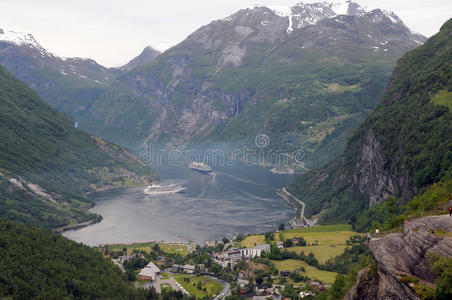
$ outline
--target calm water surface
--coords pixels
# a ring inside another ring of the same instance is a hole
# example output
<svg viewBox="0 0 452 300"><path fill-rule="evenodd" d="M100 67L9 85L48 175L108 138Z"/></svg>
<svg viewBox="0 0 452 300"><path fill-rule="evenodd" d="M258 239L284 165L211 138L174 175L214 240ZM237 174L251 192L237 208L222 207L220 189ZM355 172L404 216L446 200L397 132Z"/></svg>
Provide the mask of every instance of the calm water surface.
<svg viewBox="0 0 452 300"><path fill-rule="evenodd" d="M201 242L207 240L220 239L225 236L230 237L238 233L258 233L274 229L282 222L286 223L296 214L291 206L276 195L276 190L291 181L292 176L272 174L268 169L258 167L242 166L214 167L213 175L205 175L192 171L187 167L176 167L166 166L154 167L162 178L164 184L175 183L187 188L184 193L160 196L145 195L142 188L135 188L106 192L96 198L96 206L89 211L103 216L103 222L77 230L68 231L63 234L69 238L92 246L107 243L128 243L160 240L173 241L186 241L190 240Z"/></svg>

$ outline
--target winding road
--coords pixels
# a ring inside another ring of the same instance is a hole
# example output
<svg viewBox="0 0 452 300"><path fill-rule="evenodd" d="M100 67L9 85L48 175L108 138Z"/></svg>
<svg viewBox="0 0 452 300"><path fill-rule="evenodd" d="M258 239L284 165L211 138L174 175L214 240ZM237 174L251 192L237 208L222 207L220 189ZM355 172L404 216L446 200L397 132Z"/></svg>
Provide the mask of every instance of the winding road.
<svg viewBox="0 0 452 300"><path fill-rule="evenodd" d="M305 208L305 203L294 196L289 192L287 191L286 187L284 187L280 190L278 190L277 194L285 200L289 202L291 202L290 198L301 205L301 210L299 218L299 219L303 224L303 220L309 226L312 226L316 224L316 220L312 220L308 219L304 216Z"/></svg>

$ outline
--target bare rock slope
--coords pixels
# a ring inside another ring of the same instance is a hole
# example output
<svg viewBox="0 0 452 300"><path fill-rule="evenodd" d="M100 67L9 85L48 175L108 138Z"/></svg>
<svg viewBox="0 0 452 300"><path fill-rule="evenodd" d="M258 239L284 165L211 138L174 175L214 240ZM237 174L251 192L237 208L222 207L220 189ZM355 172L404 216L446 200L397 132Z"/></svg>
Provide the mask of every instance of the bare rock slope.
<svg viewBox="0 0 452 300"><path fill-rule="evenodd" d="M357 285L346 295L345 299L419 299L412 289L400 281L401 278L407 276L413 276L419 279L422 284L433 286L435 277L427 263L427 258L430 253L442 256L452 257L452 238L444 232L452 232L452 217L445 215L441 216L433 216L416 219L405 225L402 233L391 234L379 239L374 239L369 242L369 247L377 263L377 270L373 277L370 268L360 272Z"/></svg>

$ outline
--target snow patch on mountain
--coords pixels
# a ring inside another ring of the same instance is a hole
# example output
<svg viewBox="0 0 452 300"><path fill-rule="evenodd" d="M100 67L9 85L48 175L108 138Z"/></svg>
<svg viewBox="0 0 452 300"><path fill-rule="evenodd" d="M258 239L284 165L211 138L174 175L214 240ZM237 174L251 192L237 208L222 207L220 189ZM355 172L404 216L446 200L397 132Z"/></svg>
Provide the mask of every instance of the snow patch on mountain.
<svg viewBox="0 0 452 300"><path fill-rule="evenodd" d="M331 3L331 7L334 12L339 15L343 15L347 14L350 6L350 1L337 1L339 2L335 2Z"/></svg>
<svg viewBox="0 0 452 300"><path fill-rule="evenodd" d="M270 9L277 15L283 17L288 17L292 16L292 8L295 6L266 6ZM265 6L260 6L263 7Z"/></svg>
<svg viewBox="0 0 452 300"><path fill-rule="evenodd" d="M309 25L314 25L322 19L335 17L339 15L345 15L349 14L360 15L367 13L364 9L356 3L348 0L344 0L342 1L311 3L301 3L290 6L275 6L255 5L248 8L250 10L258 8L266 8L272 11L276 15L281 17L288 18L289 26L287 29L287 33L293 32L295 28L302 28ZM230 17L223 19L225 21L231 21Z"/></svg>
<svg viewBox="0 0 452 300"><path fill-rule="evenodd" d="M392 23L396 24L399 23L400 19L392 12L389 12L385 10L382 11L384 15L390 19Z"/></svg>

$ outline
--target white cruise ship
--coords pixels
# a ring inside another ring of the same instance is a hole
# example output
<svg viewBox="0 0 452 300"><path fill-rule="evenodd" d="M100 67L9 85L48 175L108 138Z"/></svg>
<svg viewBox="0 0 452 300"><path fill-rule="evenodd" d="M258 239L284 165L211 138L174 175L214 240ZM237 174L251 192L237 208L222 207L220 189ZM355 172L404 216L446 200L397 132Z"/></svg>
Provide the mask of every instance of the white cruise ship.
<svg viewBox="0 0 452 300"><path fill-rule="evenodd" d="M189 168L195 171L206 174L212 172L212 168L208 165L201 162L192 162L191 164L190 162Z"/></svg>
<svg viewBox="0 0 452 300"><path fill-rule="evenodd" d="M187 189L183 187L182 187L172 184L166 186L162 186L157 184L153 184L148 186L144 189L144 193L148 195L162 195L167 194L178 193L183 191Z"/></svg>

